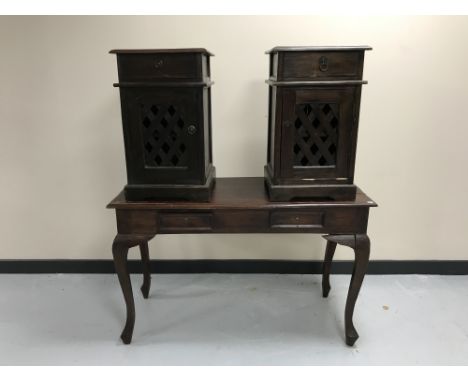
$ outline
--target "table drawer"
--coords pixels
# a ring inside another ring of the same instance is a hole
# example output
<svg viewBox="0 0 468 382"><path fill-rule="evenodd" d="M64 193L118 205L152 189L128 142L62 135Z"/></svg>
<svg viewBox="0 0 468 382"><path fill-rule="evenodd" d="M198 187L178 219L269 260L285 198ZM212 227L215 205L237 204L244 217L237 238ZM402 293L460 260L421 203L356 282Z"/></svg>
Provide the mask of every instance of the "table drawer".
<svg viewBox="0 0 468 382"><path fill-rule="evenodd" d="M212 231L212 225L213 217L211 213L174 213L168 212L159 214L159 231L163 233L166 232L176 232L180 233L185 232L208 232Z"/></svg>
<svg viewBox="0 0 468 382"><path fill-rule="evenodd" d="M273 211L270 216L270 224L271 228L275 228L314 229L323 228L324 224L324 212L320 211Z"/></svg>
<svg viewBox="0 0 468 382"><path fill-rule="evenodd" d="M364 52L360 51L334 52L323 51L325 52L280 52L279 54L283 55L281 64L277 66L278 70L277 76L279 80L334 80L332 79L340 80L349 79L358 80L362 79L363 61Z"/></svg>

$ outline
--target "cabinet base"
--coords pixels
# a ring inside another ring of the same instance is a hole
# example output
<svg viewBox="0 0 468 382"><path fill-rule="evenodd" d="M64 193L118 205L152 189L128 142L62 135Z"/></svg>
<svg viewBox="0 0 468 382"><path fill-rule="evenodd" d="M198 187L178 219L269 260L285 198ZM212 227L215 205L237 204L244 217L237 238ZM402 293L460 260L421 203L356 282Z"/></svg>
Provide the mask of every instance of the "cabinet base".
<svg viewBox="0 0 468 382"><path fill-rule="evenodd" d="M182 200L202 202L206 202L210 201L215 184L215 169L213 166L204 185L176 184L132 184L126 185L124 189L125 195L127 201L139 201L162 200Z"/></svg>
<svg viewBox="0 0 468 382"><path fill-rule="evenodd" d="M354 200L356 196L356 186L353 184L280 184L274 183L266 167L264 176L266 189L267 189L270 201L291 201L295 199L298 200L318 200L322 199L327 200L343 201Z"/></svg>

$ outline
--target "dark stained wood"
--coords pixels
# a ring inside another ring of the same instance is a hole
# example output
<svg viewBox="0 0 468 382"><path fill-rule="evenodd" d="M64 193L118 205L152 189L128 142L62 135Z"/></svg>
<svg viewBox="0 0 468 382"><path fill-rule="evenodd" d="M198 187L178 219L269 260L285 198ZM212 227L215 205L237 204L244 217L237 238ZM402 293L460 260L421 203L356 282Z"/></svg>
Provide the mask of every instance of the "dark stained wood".
<svg viewBox="0 0 468 382"><path fill-rule="evenodd" d="M139 245L142 262L142 267L144 279L141 289L143 295L146 300L148 297L151 284L151 274L150 263L148 243L147 240Z"/></svg>
<svg viewBox="0 0 468 382"><path fill-rule="evenodd" d="M120 90L123 131L128 184L125 188L126 199L130 200L179 199L203 201L209 201L214 186L215 178L215 169L212 164L211 133L211 93L209 89L212 83L210 79L210 55L205 49L179 49L177 50L114 50L117 56L119 83L115 84Z"/></svg>
<svg viewBox="0 0 468 382"><path fill-rule="evenodd" d="M147 82L143 83L135 82L121 82L112 84L115 87L154 87L180 87L180 82L160 81L162 82ZM212 81L196 81L192 82L184 82L184 87L209 87L215 83Z"/></svg>
<svg viewBox="0 0 468 382"><path fill-rule="evenodd" d="M246 233L248 228L248 233L318 233L337 232L344 233L365 232L367 227L368 208L352 208L314 207L310 206L293 209L275 210L250 209L236 210L229 209L211 210L205 206L205 210L195 209L183 212L181 208L169 210L163 212L153 209L143 210L118 210L117 215L118 233L127 234L133 233L146 234L154 232L167 234L176 233ZM194 211L204 211L201 213L194 213Z"/></svg>
<svg viewBox="0 0 468 382"><path fill-rule="evenodd" d="M353 248L355 253L355 260L345 308L345 324L346 344L352 347L359 337L353 323L353 315L356 301L368 266L370 253L370 240L366 234L357 234L355 235L329 235L325 236L325 239L334 243L344 245ZM333 253L327 255L332 258ZM332 262L330 258L328 262Z"/></svg>
<svg viewBox="0 0 468 382"><path fill-rule="evenodd" d="M328 233L334 235L326 237L328 242L323 272L323 294L328 296L329 286L329 276L335 243L352 246L355 250L355 265L346 307L346 342L351 346L357 338L357 334L352 323L353 310L366 268L369 255L369 246L365 244L369 209L377 204L358 188L355 200L343 201L324 200L287 202L273 202L268 199L262 177L252 178L219 178L211 202L179 201L127 201L123 191L106 206L116 210L118 234L113 245L114 260L127 307L127 319L122 336L123 341L128 344L131 340L135 317L133 297L126 263L128 248L139 244L143 263L144 279L142 290L144 297L148 297L150 277L147 241L157 234L210 233Z"/></svg>
<svg viewBox="0 0 468 382"><path fill-rule="evenodd" d="M177 48L175 49L114 49L109 51L109 53L114 54L123 54L127 53L136 54L144 54L167 53L202 53L211 56L215 55L203 48Z"/></svg>
<svg viewBox="0 0 468 382"><path fill-rule="evenodd" d="M327 241L327 244L325 254L322 271L322 294L324 298L328 297L331 288L330 283L330 275L332 262L336 247L338 244L332 241Z"/></svg>
<svg viewBox="0 0 468 382"><path fill-rule="evenodd" d="M273 72L273 77L286 81L317 80L325 80L329 79L336 80L357 80L362 78L362 69L363 51L329 51L325 52L321 51L303 51L299 52L295 52L279 53L278 73ZM322 70L320 63L321 57L326 57L327 61L327 66L326 70Z"/></svg>
<svg viewBox="0 0 468 382"><path fill-rule="evenodd" d="M323 85L331 85L335 86L342 85L360 85L367 84L369 81L357 80L349 80L327 81L305 81L307 80L299 81L278 81L273 78L264 81L269 85L285 87L290 86L303 86L312 85L316 86Z"/></svg>
<svg viewBox="0 0 468 382"><path fill-rule="evenodd" d="M161 178L167 177L169 179L173 179L174 183L172 184L127 184L124 190L125 197L130 200L152 201L179 200L186 200L191 201L206 202L210 200L215 184L215 168L210 165L207 178L204 184L178 184L178 180L165 170L159 172ZM190 173L187 169L186 176L186 180L190 179Z"/></svg>
<svg viewBox="0 0 468 382"><path fill-rule="evenodd" d="M117 234L113 242L112 250L115 268L124 297L126 305L126 322L123 330L121 336L122 341L126 344L130 343L132 338L135 320L135 308L130 277L127 264L129 248L146 243L155 235L125 235ZM149 274L146 271L149 270L149 262L142 261L148 265L145 266L145 275ZM147 283L148 291L149 293L149 283ZM142 257L146 256L142 251Z"/></svg>
<svg viewBox="0 0 468 382"><path fill-rule="evenodd" d="M324 228L324 221L325 213L321 211L309 211L305 210L303 211L289 210L287 211L273 211L270 216L270 223L272 227L279 228L290 228L294 229L301 228Z"/></svg>
<svg viewBox="0 0 468 382"><path fill-rule="evenodd" d="M355 207L377 207L376 203L361 190L357 187L356 198L353 200L341 201L333 201L326 198L319 200L292 201L280 202L273 202L269 200L267 192L264 186L264 180L260 177L235 177L231 178L217 178L211 201L208 203L204 203L189 201L128 201L122 191L107 205L107 208L122 210L134 210L149 209L162 210L185 209L195 210L204 209L214 210L221 209L234 210L241 209L239 210L251 209L255 210L262 209L273 210L279 208L295 208L315 206L326 207L342 207L346 208Z"/></svg>
<svg viewBox="0 0 468 382"><path fill-rule="evenodd" d="M353 200L356 195L356 188L353 184L361 90L362 85L368 83L362 80L364 57L364 51L371 48L364 46L359 47L278 47L270 50L270 78L266 81L269 85L268 154L265 169L265 180L271 201L285 201L301 198L311 199L325 197L335 200Z"/></svg>
<svg viewBox="0 0 468 382"><path fill-rule="evenodd" d="M303 184L297 184L298 180L292 179L279 179L278 183L273 179L267 166L265 169L265 182L267 186L270 200L273 201L279 201L296 200L300 199L305 200L319 200L324 198L324 195L331 200L340 201L344 201L351 200L356 197L356 186L354 185L345 184L341 181L334 179L327 184L324 179L312 180L305 182L304 180Z"/></svg>
<svg viewBox="0 0 468 382"><path fill-rule="evenodd" d="M127 265L128 247L121 236L117 235L114 241L112 249L116 272L123 292L126 305L126 322L123 330L121 336L122 341L126 344L130 343L132 337L135 319L135 309L130 278Z"/></svg>
<svg viewBox="0 0 468 382"><path fill-rule="evenodd" d="M168 233L175 232L173 233L196 232L212 232L213 224L213 213L209 212L173 212L161 212L154 217L159 218L159 232L164 233Z"/></svg>
<svg viewBox="0 0 468 382"><path fill-rule="evenodd" d="M188 81L196 79L203 79L203 74L201 68L201 53L180 53L176 54L172 53L137 54L133 53L117 53L118 61L119 81L124 82L139 81L152 82L173 80L174 81Z"/></svg>
<svg viewBox="0 0 468 382"><path fill-rule="evenodd" d="M271 49L265 52L267 54L278 52L302 52L331 51L355 51L368 50L372 50L372 47L365 45L360 46L278 46Z"/></svg>

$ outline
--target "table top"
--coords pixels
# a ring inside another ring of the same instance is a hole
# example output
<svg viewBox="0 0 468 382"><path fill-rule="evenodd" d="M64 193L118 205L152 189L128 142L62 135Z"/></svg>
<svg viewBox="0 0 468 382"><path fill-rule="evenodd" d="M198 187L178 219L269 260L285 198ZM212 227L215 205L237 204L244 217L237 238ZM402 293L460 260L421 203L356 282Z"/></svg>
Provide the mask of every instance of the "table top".
<svg viewBox="0 0 468 382"><path fill-rule="evenodd" d="M211 202L175 201L127 201L122 190L107 206L107 208L118 209L135 209L139 210L144 209L215 209L269 209L299 207L375 207L378 205L358 188L357 191L356 199L351 201L337 201L325 200L277 202L273 202L269 201L263 177L232 177L228 178L216 178L216 183Z"/></svg>

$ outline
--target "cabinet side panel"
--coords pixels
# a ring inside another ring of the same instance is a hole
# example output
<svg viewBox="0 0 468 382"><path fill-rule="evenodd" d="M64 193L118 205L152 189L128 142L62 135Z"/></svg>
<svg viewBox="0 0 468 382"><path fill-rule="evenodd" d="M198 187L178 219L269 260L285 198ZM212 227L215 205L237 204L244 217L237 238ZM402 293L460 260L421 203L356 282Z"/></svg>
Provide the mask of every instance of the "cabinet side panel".
<svg viewBox="0 0 468 382"><path fill-rule="evenodd" d="M350 138L350 149L348 161L348 178L350 179L350 183L354 183L355 161L356 155L358 134L359 124L360 104L362 87L355 87L354 97L353 112L353 127L351 131Z"/></svg>
<svg viewBox="0 0 468 382"><path fill-rule="evenodd" d="M267 163L272 169L273 167L272 158L272 154L274 146L274 134L273 130L274 124L275 105L273 105L273 98L274 88L270 86L269 88L268 111L268 133L267 156Z"/></svg>
<svg viewBox="0 0 468 382"><path fill-rule="evenodd" d="M134 146L137 144L131 131L131 125L129 121L128 100L127 89L123 88L120 88L121 115L122 117L122 127L124 140L125 154L125 158L127 174L127 182L130 183L136 182L138 178L137 174L137 170Z"/></svg>
<svg viewBox="0 0 468 382"><path fill-rule="evenodd" d="M280 176L281 162L281 147L282 135L281 131L283 98L284 89L273 86L272 89L272 104L273 114L271 120L271 165L272 173L275 179Z"/></svg>
<svg viewBox="0 0 468 382"><path fill-rule="evenodd" d="M206 175L212 162L212 158L211 125L211 88L204 88L203 91L203 134L204 156L204 168L205 172L204 176L206 177Z"/></svg>

